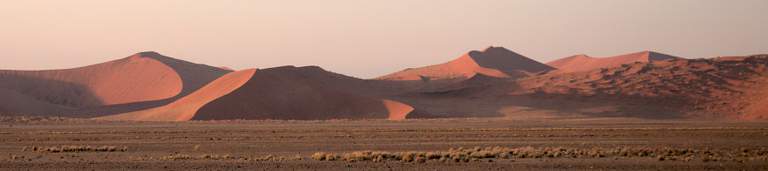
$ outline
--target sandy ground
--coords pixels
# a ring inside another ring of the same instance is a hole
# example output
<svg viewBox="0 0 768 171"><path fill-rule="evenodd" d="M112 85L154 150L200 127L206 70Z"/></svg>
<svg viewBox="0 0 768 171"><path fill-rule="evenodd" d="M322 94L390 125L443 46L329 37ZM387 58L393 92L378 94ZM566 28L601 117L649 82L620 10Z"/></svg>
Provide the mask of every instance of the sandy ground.
<svg viewBox="0 0 768 171"><path fill-rule="evenodd" d="M36 120L0 119L0 170L261 170L513 170L742 170L768 170L768 122L663 121L615 118L579 119L517 120L492 118L486 119L443 119L398 121L372 120L290 121L217 121L195 122L116 122L85 120ZM590 157L579 155L572 157L537 157L501 159L494 158L461 162L429 160L423 163L395 161L374 162L370 161L316 161L311 156L317 152L343 153L367 150L395 152L416 151L446 151L452 148L496 147L516 148L523 147L542 148L555 147L571 149L619 148L688 149L701 153L712 151L717 158L689 158L685 160L662 160L654 156L640 157L606 156ZM80 151L51 151L52 147L71 146L83 147ZM99 147L109 147L102 151Z"/></svg>

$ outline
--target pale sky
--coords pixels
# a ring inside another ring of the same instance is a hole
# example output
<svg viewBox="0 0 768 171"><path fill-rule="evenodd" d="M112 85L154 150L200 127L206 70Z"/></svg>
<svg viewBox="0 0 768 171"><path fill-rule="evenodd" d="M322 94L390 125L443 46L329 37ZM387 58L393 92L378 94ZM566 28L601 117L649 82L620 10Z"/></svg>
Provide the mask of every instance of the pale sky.
<svg viewBox="0 0 768 171"><path fill-rule="evenodd" d="M446 62L472 49L482 49L488 46L502 46L542 62L577 54L587 54L593 56L609 56L645 50L652 50L685 57L706 57L768 53L768 0L382 0L378 1L360 0L276 0L272 1L250 0L141 0L121 1L89 0L35 0L13 1L7 0L0 4L0 69L61 69L94 64L128 56L139 51L156 51L168 56L214 66L225 66L237 69L274 67L284 65L317 65L331 71L363 78L370 78L406 68Z"/></svg>

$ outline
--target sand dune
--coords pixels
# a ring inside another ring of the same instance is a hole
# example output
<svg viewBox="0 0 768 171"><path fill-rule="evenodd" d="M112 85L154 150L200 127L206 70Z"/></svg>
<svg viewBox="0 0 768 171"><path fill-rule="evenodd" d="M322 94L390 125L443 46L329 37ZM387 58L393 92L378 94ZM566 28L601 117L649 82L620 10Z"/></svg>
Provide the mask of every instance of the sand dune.
<svg viewBox="0 0 768 171"><path fill-rule="evenodd" d="M349 77L341 77L337 74L328 72L318 67L297 67L287 66L258 70L250 70L240 71L228 74L206 86L194 93L168 105L153 109L106 117L101 119L167 121L202 120L246 119L281 119L304 120L327 119L355 119L378 118L397 120L404 119L413 108L405 104L387 99L374 97L356 91L350 86L359 84L353 81L362 81Z"/></svg>
<svg viewBox="0 0 768 171"><path fill-rule="evenodd" d="M187 96L181 98L167 105L155 108L116 115L102 117L99 119L116 120L127 120L150 121L180 121L191 120L202 106L237 89L250 80L250 79L256 71L254 68L249 70L245 70L229 73L213 81L209 84L201 88L197 91Z"/></svg>
<svg viewBox="0 0 768 171"><path fill-rule="evenodd" d="M376 78L382 80L416 80L429 79L433 80L463 78L469 78L478 73L494 77L505 78L514 78L526 76L531 73L545 72L554 69L546 65L530 59L526 57L508 50L502 47L490 47L482 51L472 51L456 59L446 63L417 68L412 68Z"/></svg>
<svg viewBox="0 0 768 171"><path fill-rule="evenodd" d="M602 57L598 58L585 55L576 55L560 59L546 63L548 65L557 68L557 72L565 73L572 72L580 72L593 70L603 68L619 67L623 64L629 64L637 62L641 62L645 63L655 61L673 59L678 57L673 56L651 51L645 51L611 57Z"/></svg>
<svg viewBox="0 0 768 171"><path fill-rule="evenodd" d="M66 113L79 112L101 113L92 117L110 120L167 121L250 119L320 120L327 119L384 119L397 120L420 117L512 117L523 118L600 117L613 116L664 119L715 119L768 120L768 55L734 56L705 59L685 59L653 52L642 52L607 58L593 58L586 56L576 56L550 62L557 70L502 48L492 47L483 51L474 51L447 63L402 71L373 80L364 80L327 71L315 66L299 67L289 66L231 72L224 69L177 60L152 52L143 52L124 59L74 69L39 71L0 71L0 114L40 114L59 116L71 116Z"/></svg>
<svg viewBox="0 0 768 171"><path fill-rule="evenodd" d="M399 97L405 102L413 106L422 112L443 117L469 117L504 116L518 118L545 117L604 117L608 116L662 119L718 119L764 120L768 118L768 58L764 54L747 57L738 57L703 59L686 59L678 58L647 63L632 63L613 67L581 72L566 73L554 72L513 80L496 78L479 74L470 79L433 90L409 93Z"/></svg>
<svg viewBox="0 0 768 171"><path fill-rule="evenodd" d="M759 118L766 109L764 99L768 98L765 88L768 83L768 68L768 56L762 55L748 57L723 59L676 59L646 63L635 63L617 67L578 73L569 73L563 74L553 73L537 77L523 79L518 82L523 88L515 94L523 94L532 93L558 95L568 95L578 100L599 99L609 99L615 103L621 103L622 112L650 113L659 112L648 109L653 107L665 111L661 113L675 114L685 118L721 118L738 119Z"/></svg>
<svg viewBox="0 0 768 171"><path fill-rule="evenodd" d="M0 88L18 93L17 98L35 99L36 101L58 106L65 106L72 109L97 107L166 99L185 95L195 90L228 71L223 70L213 67L191 63L163 56L154 52L142 52L129 57L109 62L72 69L33 71L14 71L6 70L0 71ZM19 109L11 111L1 111L12 113L40 113L32 110L23 110Z"/></svg>

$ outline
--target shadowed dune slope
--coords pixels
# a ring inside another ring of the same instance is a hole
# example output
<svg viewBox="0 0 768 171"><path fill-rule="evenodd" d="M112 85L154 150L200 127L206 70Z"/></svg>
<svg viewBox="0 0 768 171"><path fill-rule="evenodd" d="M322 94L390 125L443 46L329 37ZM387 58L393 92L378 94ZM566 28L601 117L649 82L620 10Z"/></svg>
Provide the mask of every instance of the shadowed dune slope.
<svg viewBox="0 0 768 171"><path fill-rule="evenodd" d="M34 71L18 71L6 70L0 71L0 87L8 91L16 92L14 97L3 97L5 101L32 99L40 103L50 103L42 106L63 106L71 110L104 106L160 100L186 95L229 71L203 65L195 64L163 56L154 52L142 52L129 57L104 63L71 69ZM24 108L17 109L0 112L15 113L52 113L33 110L24 110ZM71 112L72 111L61 109L54 113Z"/></svg>
<svg viewBox="0 0 768 171"><path fill-rule="evenodd" d="M0 88L0 94L3 96L0 99L0 110L1 114L6 115L10 115L32 113L37 113L35 114L44 113L49 114L56 117L57 112L69 109L64 106L55 105L50 103L44 102L18 92ZM16 112L18 111L25 111L22 113Z"/></svg>
<svg viewBox="0 0 768 171"><path fill-rule="evenodd" d="M472 51L456 59L446 63L417 68L411 68L377 78L381 80L415 80L430 79L434 80L441 79L469 78L478 73L494 77L505 78L514 78L526 76L532 73L545 72L553 69L553 68L501 47L490 47L482 51Z"/></svg>
<svg viewBox="0 0 768 171"><path fill-rule="evenodd" d="M351 91L353 83L345 83L345 81L354 81L347 78L340 78L335 74L314 66L302 67L287 66L267 69L257 71L249 81L241 87L233 92L211 102L202 107L197 113L193 119L198 120L237 119L280 119L303 120L328 119L361 119L378 118L403 119L411 109L407 105L397 102L369 96L363 93Z"/></svg>
<svg viewBox="0 0 768 171"><path fill-rule="evenodd" d="M399 102L389 100L365 93L358 87L363 80L356 79L329 72L315 66L305 67L286 66L259 70L250 70L240 71L228 74L195 92L168 105L152 109L105 117L101 119L121 120L166 121L206 120L251 119L281 119L304 120L329 119L359 119L382 118L396 120L405 119L414 108Z"/></svg>
<svg viewBox="0 0 768 171"><path fill-rule="evenodd" d="M634 53L611 57L596 58L585 55L577 55L560 59L546 63L548 65L558 69L556 72L566 73L571 72L580 72L604 68L609 68L621 66L623 64L628 64L638 62L646 63L648 62L680 58L673 56L651 51L640 52Z"/></svg>

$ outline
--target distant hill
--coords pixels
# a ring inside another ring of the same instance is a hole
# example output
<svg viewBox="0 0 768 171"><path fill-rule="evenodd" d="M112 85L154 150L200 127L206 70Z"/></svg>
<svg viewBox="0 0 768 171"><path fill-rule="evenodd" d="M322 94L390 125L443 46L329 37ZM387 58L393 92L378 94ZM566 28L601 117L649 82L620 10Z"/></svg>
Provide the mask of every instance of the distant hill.
<svg viewBox="0 0 768 171"><path fill-rule="evenodd" d="M577 55L560 59L546 63L548 65L558 69L556 72L560 72L564 73L571 72L580 72L593 70L603 68L609 68L621 66L623 64L629 64L637 62L641 62L646 63L656 61L673 59L680 58L678 57L651 51L645 51L611 57L596 58L585 55Z"/></svg>
<svg viewBox="0 0 768 171"><path fill-rule="evenodd" d="M482 51L471 51L454 60L445 63L417 68L413 68L382 76L376 79L383 80L417 80L428 79L432 80L447 79L465 79L473 76L478 73L489 76L503 78L514 78L523 77L533 73L545 72L555 69L551 67L533 60L502 47L490 47Z"/></svg>

